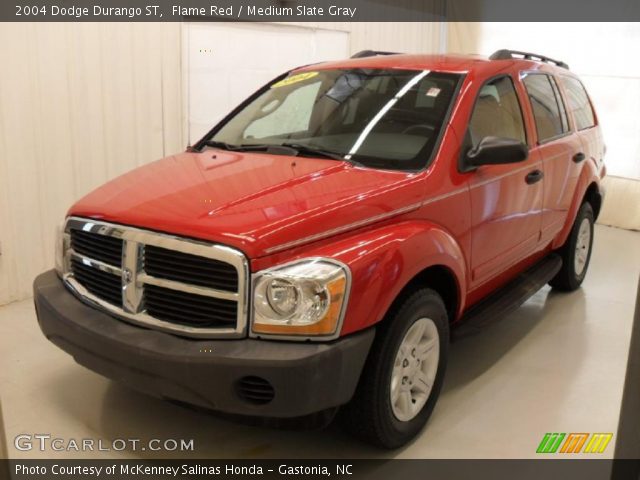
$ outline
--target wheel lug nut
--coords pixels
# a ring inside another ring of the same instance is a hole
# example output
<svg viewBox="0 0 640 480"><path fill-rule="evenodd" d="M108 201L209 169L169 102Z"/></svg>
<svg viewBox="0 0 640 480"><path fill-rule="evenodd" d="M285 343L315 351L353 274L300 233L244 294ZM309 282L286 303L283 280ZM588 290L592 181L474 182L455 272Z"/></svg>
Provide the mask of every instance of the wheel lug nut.
<svg viewBox="0 0 640 480"><path fill-rule="evenodd" d="M407 367L409 364L408 360L406 359L404 359L403 363L403 367Z"/></svg>

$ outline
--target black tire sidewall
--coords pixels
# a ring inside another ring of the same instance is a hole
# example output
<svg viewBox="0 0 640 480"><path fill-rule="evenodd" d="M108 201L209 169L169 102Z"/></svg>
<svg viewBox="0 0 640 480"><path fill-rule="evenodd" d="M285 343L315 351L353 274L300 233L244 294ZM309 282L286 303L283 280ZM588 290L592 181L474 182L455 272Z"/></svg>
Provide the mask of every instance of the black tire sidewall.
<svg viewBox="0 0 640 480"><path fill-rule="evenodd" d="M404 443L417 434L423 427L430 416L435 406L443 383L447 360L449 343L449 333L447 312L441 299L433 290L424 289L421 295L411 297L402 307L391 321L390 327L385 333L384 341L377 347L382 349L379 358L380 362L378 398L374 400L378 406L381 425L385 435L390 441L390 445L398 446ZM391 377L396 356L400 345L410 327L419 319L425 317L431 319L437 327L439 338L439 361L434 384L427 401L418 415L409 421L400 421L394 415L391 404L390 393Z"/></svg>
<svg viewBox="0 0 640 480"><path fill-rule="evenodd" d="M581 207L576 218L569 242L567 246L567 251L565 255L565 259L570 276L571 281L575 283L576 288L581 284L585 277L589 267L592 251L594 236L594 216L592 206L588 203L584 203ZM576 248L580 227L585 218L589 219L590 237L589 249L586 262L582 271L579 276L575 270L575 262Z"/></svg>

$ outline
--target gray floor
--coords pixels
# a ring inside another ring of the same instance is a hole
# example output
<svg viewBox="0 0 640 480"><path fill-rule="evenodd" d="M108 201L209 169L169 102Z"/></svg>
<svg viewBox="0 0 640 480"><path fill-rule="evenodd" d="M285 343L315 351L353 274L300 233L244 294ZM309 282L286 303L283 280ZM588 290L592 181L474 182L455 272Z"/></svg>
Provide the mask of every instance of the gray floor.
<svg viewBox="0 0 640 480"><path fill-rule="evenodd" d="M100 458L198 457L203 458L331 457L340 458L394 456L409 458L535 458L535 450L545 432L616 432L640 263L640 233L598 226L591 269L582 289L571 294L560 294L543 289L512 315L480 333L453 343L444 390L427 428L411 445L392 453L381 452L358 443L334 426L322 431L287 431L239 425L139 394L103 378L75 364L71 358L45 340L38 330L31 300L0 307L0 391L10 455L13 459L43 456L39 451L19 452L12 447L15 435L45 433L68 439L94 438L108 441L119 438L195 439L193 453L101 452ZM74 451L48 454L57 458L83 456ZM612 456L613 440L603 456ZM96 453L86 452L85 457L95 457Z"/></svg>

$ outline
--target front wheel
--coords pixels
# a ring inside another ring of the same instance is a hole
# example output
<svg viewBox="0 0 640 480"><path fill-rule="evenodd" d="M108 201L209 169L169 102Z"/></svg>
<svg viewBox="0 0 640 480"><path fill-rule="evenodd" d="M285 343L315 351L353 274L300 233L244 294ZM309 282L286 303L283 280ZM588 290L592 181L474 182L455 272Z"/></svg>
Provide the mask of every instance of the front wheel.
<svg viewBox="0 0 640 480"><path fill-rule="evenodd" d="M379 328L354 398L343 410L342 417L351 433L370 443L385 448L396 448L408 442L421 430L432 413L440 391L445 371L449 340L448 318L446 309L440 296L432 289L420 289L409 296L392 311Z"/></svg>
<svg viewBox="0 0 640 480"><path fill-rule="evenodd" d="M562 268L549 283L553 288L564 291L572 291L578 289L582 283L586 275L590 260L593 242L594 232L594 216L592 207L588 202L584 202L579 210L571 232L565 244L559 251L561 255L563 262Z"/></svg>

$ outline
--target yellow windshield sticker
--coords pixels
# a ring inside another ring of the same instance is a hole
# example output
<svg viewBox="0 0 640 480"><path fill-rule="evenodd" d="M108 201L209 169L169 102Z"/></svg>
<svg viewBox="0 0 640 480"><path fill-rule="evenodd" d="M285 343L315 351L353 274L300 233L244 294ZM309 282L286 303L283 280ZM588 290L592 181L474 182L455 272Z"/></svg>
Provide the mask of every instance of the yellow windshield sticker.
<svg viewBox="0 0 640 480"><path fill-rule="evenodd" d="M318 72L306 72L297 74L287 77L280 81L273 84L270 88L277 88L290 85L296 83L312 78L318 75Z"/></svg>

